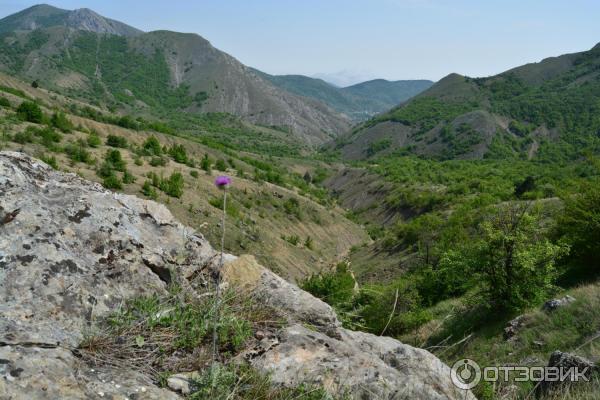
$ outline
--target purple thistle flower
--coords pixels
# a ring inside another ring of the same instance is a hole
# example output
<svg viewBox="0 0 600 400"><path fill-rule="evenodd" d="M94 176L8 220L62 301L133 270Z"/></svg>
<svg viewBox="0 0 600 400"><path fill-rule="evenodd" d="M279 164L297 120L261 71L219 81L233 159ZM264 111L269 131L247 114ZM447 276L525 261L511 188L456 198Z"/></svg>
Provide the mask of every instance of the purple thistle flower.
<svg viewBox="0 0 600 400"><path fill-rule="evenodd" d="M227 176L218 176L215 180L215 185L220 188L225 188L231 184L231 178Z"/></svg>

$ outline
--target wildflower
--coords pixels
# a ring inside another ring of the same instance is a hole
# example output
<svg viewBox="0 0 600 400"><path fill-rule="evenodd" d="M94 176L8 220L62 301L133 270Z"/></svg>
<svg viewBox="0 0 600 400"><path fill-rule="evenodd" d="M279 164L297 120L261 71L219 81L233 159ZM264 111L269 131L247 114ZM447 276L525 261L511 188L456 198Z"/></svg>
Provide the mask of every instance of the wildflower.
<svg viewBox="0 0 600 400"><path fill-rule="evenodd" d="M220 188L225 188L231 184L231 178L227 176L218 176L215 180L215 185Z"/></svg>

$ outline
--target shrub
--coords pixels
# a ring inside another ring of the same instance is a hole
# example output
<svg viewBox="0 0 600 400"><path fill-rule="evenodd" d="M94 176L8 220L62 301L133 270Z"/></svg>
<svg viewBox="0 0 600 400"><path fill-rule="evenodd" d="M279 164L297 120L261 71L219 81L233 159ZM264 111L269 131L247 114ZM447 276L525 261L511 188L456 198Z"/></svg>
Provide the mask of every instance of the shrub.
<svg viewBox="0 0 600 400"><path fill-rule="evenodd" d="M41 109L37 103L28 101L23 101L19 106L16 111L19 118L25 121L36 123L42 123L44 119L44 115Z"/></svg>
<svg viewBox="0 0 600 400"><path fill-rule="evenodd" d="M100 146L102 142L97 132L92 131L88 136L87 138L87 142L88 146L93 147L91 148L96 148Z"/></svg>
<svg viewBox="0 0 600 400"><path fill-rule="evenodd" d="M558 226L559 232L564 239L572 245L572 257L587 267L586 269L588 275L596 274L600 272L600 184L599 182L591 182L582 186L579 190L579 194L575 195L565 196L564 201L565 205L563 213L559 216Z"/></svg>
<svg viewBox="0 0 600 400"><path fill-rule="evenodd" d="M182 164L187 164L188 160L187 154L184 146L180 144L181 145L176 145L172 146L169 150L169 154L173 159L175 161Z"/></svg>
<svg viewBox="0 0 600 400"><path fill-rule="evenodd" d="M78 162L91 163L92 159L91 155L79 141L75 143L70 143L65 147L65 151L71 160Z"/></svg>
<svg viewBox="0 0 600 400"><path fill-rule="evenodd" d="M292 197L288 199L283 203L283 207L286 213L290 215L293 215L300 219L301 217L300 203L297 199Z"/></svg>
<svg viewBox="0 0 600 400"><path fill-rule="evenodd" d="M195 178L198 178L199 176L198 171L194 170L191 170L190 173L191 176Z"/></svg>
<svg viewBox="0 0 600 400"><path fill-rule="evenodd" d="M174 172L176 173L171 174L169 178L164 180L160 183L160 187L163 192L172 197L179 198L183 195L184 187L184 179L182 174L178 172Z"/></svg>
<svg viewBox="0 0 600 400"><path fill-rule="evenodd" d="M156 167L161 166L165 166L167 162L168 161L164 158L159 156L155 156L151 158L150 163L151 166Z"/></svg>
<svg viewBox="0 0 600 400"><path fill-rule="evenodd" d="M162 150L161 145L157 138L155 136L151 136L144 141L143 146L144 154L154 156L161 156L162 154Z"/></svg>
<svg viewBox="0 0 600 400"><path fill-rule="evenodd" d="M152 185L153 184L149 181L145 181L142 187L141 192L144 196L148 197L151 199L155 200L158 198L158 194L156 190Z"/></svg>
<svg viewBox="0 0 600 400"><path fill-rule="evenodd" d="M125 170L123 174L122 180L124 184L130 184L135 182L136 181L136 177L132 175L129 171Z"/></svg>
<svg viewBox="0 0 600 400"><path fill-rule="evenodd" d="M10 102L7 98L4 97L0 97L0 106L3 107L9 108L11 107L11 103Z"/></svg>
<svg viewBox="0 0 600 400"><path fill-rule="evenodd" d="M74 127L70 120L67 117L63 112L57 112L52 115L50 122L52 126L66 133L70 132L72 131Z"/></svg>
<svg viewBox="0 0 600 400"><path fill-rule="evenodd" d="M127 146L127 139L123 137L114 135L108 135L106 143L109 146L119 148L126 148Z"/></svg>
<svg viewBox="0 0 600 400"><path fill-rule="evenodd" d="M31 130L24 130L26 131L15 133L12 139L12 140L17 143L21 144L32 143L34 139Z"/></svg>
<svg viewBox="0 0 600 400"><path fill-rule="evenodd" d="M105 157L105 161L110 167L110 168L121 172L125 172L126 166L126 162L122 158L122 156L119 150L113 149L115 150L107 150Z"/></svg>
<svg viewBox="0 0 600 400"><path fill-rule="evenodd" d="M118 190L122 189L122 184L118 177L113 173L103 179L103 186L108 189L113 189Z"/></svg>
<svg viewBox="0 0 600 400"><path fill-rule="evenodd" d="M212 162L208 155L209 154L205 154L201 161L200 167L205 171L210 173L211 169Z"/></svg>
<svg viewBox="0 0 600 400"><path fill-rule="evenodd" d="M296 246L298 245L300 241L300 237L297 235L292 235L288 236L282 236L282 239L286 241L294 246Z"/></svg>
<svg viewBox="0 0 600 400"><path fill-rule="evenodd" d="M305 241L304 244L305 247L312 250L313 248L313 241L312 237L308 236Z"/></svg>
<svg viewBox="0 0 600 400"><path fill-rule="evenodd" d="M36 129L34 134L41 139L41 143L46 147L50 148L54 146L55 144L60 142L62 138L62 135L51 128L47 127L42 129Z"/></svg>

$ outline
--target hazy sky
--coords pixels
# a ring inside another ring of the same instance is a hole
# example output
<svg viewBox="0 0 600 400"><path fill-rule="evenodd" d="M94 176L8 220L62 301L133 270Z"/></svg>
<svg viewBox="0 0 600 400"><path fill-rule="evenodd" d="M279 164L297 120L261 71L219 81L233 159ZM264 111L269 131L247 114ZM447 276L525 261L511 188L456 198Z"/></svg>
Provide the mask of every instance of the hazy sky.
<svg viewBox="0 0 600 400"><path fill-rule="evenodd" d="M373 78L400 79L423 78L437 80L451 72L474 76L487 76L529 62L539 61L545 57L589 49L600 41L600 0L279 0L142 0L56 0L48 2L57 7L69 9L88 7L103 15L145 30L165 29L198 33L210 41L214 46L231 54L246 64L273 74L300 74L325 77L341 85ZM22 0L0 0L0 16L8 15L39 2Z"/></svg>

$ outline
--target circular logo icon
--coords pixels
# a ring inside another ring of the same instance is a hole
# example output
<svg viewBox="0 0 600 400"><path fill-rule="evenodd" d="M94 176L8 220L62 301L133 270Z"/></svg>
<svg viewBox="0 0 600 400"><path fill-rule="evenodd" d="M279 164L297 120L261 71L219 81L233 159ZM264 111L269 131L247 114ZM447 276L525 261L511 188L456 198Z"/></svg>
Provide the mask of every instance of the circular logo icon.
<svg viewBox="0 0 600 400"><path fill-rule="evenodd" d="M475 387L481 380L482 375L481 373L481 369L477 363L470 359L463 359L455 362L451 369L451 379L454 385L459 388L465 390L469 390Z"/></svg>

